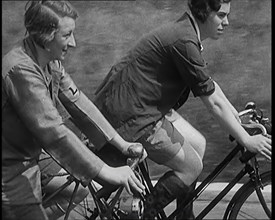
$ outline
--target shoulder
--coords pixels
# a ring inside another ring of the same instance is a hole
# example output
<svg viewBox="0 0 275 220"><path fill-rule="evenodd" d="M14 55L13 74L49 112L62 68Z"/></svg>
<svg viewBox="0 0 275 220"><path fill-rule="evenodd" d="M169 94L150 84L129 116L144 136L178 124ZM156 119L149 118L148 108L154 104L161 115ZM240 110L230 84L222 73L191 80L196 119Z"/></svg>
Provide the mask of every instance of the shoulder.
<svg viewBox="0 0 275 220"><path fill-rule="evenodd" d="M199 47L199 43L197 35L189 19L183 19L185 20L172 21L162 25L159 27L144 35L141 39L141 41L146 41L153 42L155 41L161 44L162 47L170 46L171 47L178 44L183 44L191 42Z"/></svg>
<svg viewBox="0 0 275 220"><path fill-rule="evenodd" d="M4 78L11 74L23 74L29 72L33 72L31 73L37 72L35 73L40 72L40 69L38 65L28 56L23 48L24 47L19 46L14 48L5 55L2 60L2 78Z"/></svg>

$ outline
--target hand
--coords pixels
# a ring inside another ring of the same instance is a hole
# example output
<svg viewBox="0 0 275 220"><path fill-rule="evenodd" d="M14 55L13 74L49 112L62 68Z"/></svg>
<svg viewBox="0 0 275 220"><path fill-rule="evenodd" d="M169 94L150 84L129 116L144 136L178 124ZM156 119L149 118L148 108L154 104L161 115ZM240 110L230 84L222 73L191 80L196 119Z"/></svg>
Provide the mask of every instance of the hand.
<svg viewBox="0 0 275 220"><path fill-rule="evenodd" d="M258 153L262 155L269 160L271 160L272 150L271 152L272 145L271 147L272 143L271 136L264 136L260 134L252 136L251 135L248 142L245 145L247 149L248 150L252 152Z"/></svg>
<svg viewBox="0 0 275 220"><path fill-rule="evenodd" d="M115 167L117 168L111 167L105 164L101 170L98 176L100 178L114 185L123 185L126 189L128 193L132 195L132 190L142 193L145 189L144 185L140 182L132 170L129 166Z"/></svg>
<svg viewBox="0 0 275 220"><path fill-rule="evenodd" d="M130 143L130 145L127 149L122 152L122 153L128 157L133 158L140 158L139 160L140 162L144 160L147 156L147 152L146 151L142 145L143 144L137 143Z"/></svg>

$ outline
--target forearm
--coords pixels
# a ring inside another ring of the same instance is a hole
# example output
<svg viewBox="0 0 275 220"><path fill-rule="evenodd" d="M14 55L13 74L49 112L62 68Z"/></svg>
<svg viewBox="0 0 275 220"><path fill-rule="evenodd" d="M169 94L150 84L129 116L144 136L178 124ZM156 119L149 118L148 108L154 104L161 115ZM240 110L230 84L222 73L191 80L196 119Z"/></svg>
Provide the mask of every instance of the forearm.
<svg viewBox="0 0 275 220"><path fill-rule="evenodd" d="M235 116L238 115L238 112L235 108L230 102L223 92L219 85L214 81L215 85L215 90L216 90L218 95L222 98L227 105L228 105L229 109L231 109L232 112Z"/></svg>
<svg viewBox="0 0 275 220"><path fill-rule="evenodd" d="M249 138L249 134L245 131L232 112L232 110L228 108L228 104L224 101L224 99L219 96L215 91L211 96L205 97L201 97L202 100L208 109L218 121L221 126L230 134L241 144L245 146Z"/></svg>
<svg viewBox="0 0 275 220"><path fill-rule="evenodd" d="M68 129L63 125L61 125L60 129L56 130L60 137L53 142L49 144L44 146L44 149L58 161L62 166L66 170L71 174L78 179L82 181L83 184L87 184L93 179L100 173L103 166L104 166L104 162L85 146L78 138L73 132Z"/></svg>

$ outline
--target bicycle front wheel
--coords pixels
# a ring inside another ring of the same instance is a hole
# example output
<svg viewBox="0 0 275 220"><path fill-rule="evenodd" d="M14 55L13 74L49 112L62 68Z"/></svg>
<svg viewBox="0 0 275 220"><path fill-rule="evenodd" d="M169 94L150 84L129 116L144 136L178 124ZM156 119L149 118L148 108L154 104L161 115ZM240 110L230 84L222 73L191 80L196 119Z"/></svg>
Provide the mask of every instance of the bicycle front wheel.
<svg viewBox="0 0 275 220"><path fill-rule="evenodd" d="M271 196L271 171L261 174L261 181L264 187L257 189L254 182L251 181L247 184L240 190L239 194L231 208L229 215L229 219L271 219L271 209L272 205Z"/></svg>

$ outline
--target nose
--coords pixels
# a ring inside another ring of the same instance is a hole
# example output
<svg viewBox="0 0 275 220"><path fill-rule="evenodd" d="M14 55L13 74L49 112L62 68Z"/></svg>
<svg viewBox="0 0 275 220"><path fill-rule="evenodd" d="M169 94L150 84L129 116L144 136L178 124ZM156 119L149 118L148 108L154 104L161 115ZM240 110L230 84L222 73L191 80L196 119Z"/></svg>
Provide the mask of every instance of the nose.
<svg viewBox="0 0 275 220"><path fill-rule="evenodd" d="M228 26L229 24L228 18L229 17L225 16L222 22L223 27L224 26Z"/></svg>
<svg viewBox="0 0 275 220"><path fill-rule="evenodd" d="M76 47L76 43L75 38L73 33L72 33L69 40L68 45L68 46L72 47Z"/></svg>

